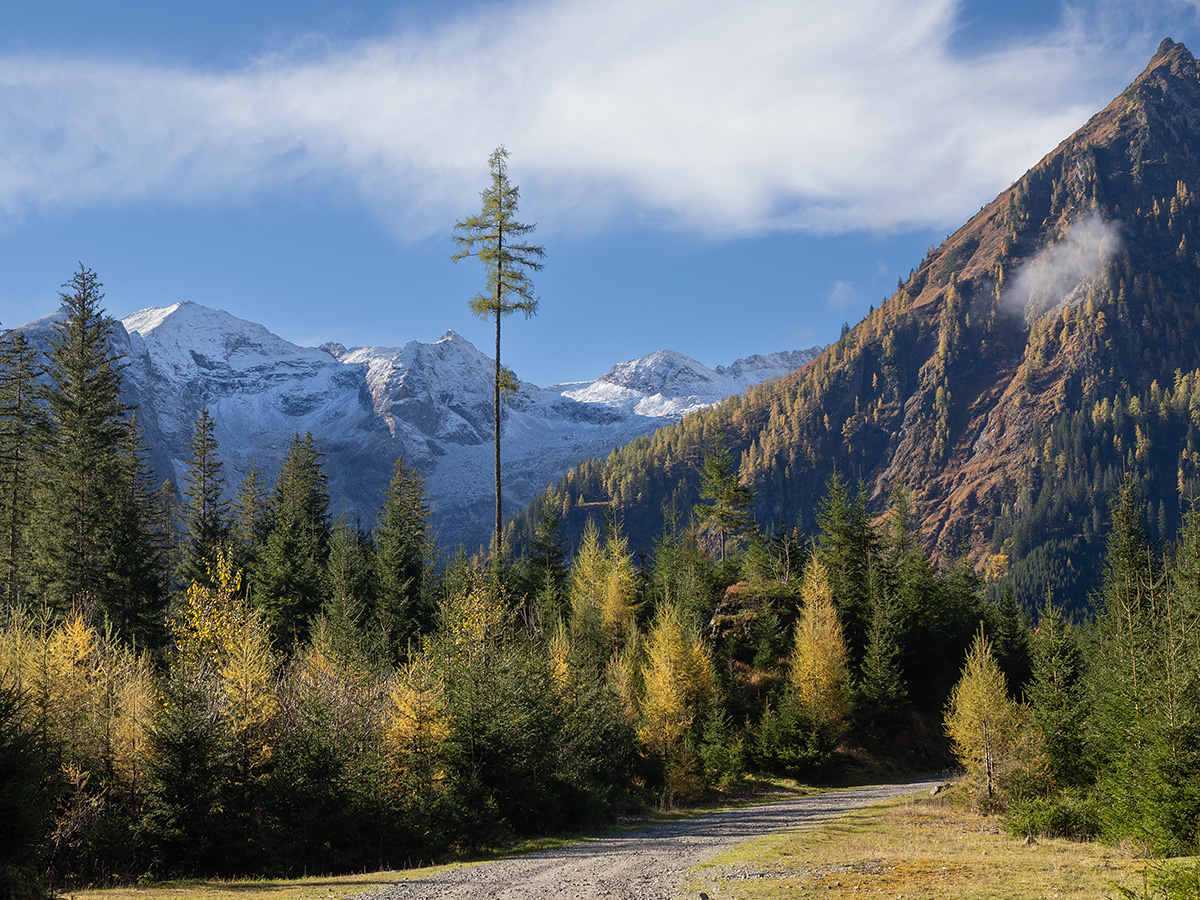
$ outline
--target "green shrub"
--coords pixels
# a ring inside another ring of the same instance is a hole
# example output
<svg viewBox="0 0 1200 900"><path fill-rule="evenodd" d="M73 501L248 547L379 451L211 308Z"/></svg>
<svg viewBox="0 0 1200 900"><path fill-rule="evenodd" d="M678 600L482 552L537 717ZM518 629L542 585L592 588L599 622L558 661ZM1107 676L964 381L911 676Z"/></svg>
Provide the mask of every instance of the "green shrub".
<svg viewBox="0 0 1200 900"><path fill-rule="evenodd" d="M1142 889L1138 890L1114 885L1121 900L1200 900L1200 861L1184 868L1176 868L1161 866L1144 873Z"/></svg>
<svg viewBox="0 0 1200 900"><path fill-rule="evenodd" d="M1004 825L1010 834L1017 837L1031 835L1046 837L1062 837L1077 840L1088 840L1098 836L1102 828L1101 806L1096 795L1062 792L1046 797L1036 797L1017 800L1010 804Z"/></svg>

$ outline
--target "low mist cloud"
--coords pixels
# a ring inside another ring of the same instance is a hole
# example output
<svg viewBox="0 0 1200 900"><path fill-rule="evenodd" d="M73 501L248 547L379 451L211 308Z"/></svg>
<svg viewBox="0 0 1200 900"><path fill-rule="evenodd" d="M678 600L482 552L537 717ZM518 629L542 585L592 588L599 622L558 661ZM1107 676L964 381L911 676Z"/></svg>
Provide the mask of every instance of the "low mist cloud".
<svg viewBox="0 0 1200 900"><path fill-rule="evenodd" d="M1105 222L1097 212L1091 212L1073 224L1063 239L1045 247L1031 259L1021 265L1006 283L1002 299L1003 307L1012 314L1022 314L1028 323L1052 311L1082 302L1089 286L1099 279L1105 267L1121 246L1119 222Z"/></svg>

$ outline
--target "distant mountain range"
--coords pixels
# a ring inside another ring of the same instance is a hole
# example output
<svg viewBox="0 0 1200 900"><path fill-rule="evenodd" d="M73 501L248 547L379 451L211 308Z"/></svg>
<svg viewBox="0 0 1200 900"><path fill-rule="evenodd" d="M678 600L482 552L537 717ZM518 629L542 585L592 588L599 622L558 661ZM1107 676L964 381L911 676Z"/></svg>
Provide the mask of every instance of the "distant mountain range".
<svg viewBox="0 0 1200 900"><path fill-rule="evenodd" d="M153 447L151 457L159 478L181 484L196 417L205 405L213 417L229 495L253 462L272 480L293 435L311 432L323 454L334 512L371 527L398 455L424 476L433 511L433 524L443 548L485 546L490 536L493 506L492 433L492 360L452 331L433 343L410 342L401 347L301 347L278 337L265 327L195 303L183 302L142 310L121 320L113 335L115 349L125 357L124 389ZM680 353L665 351L618 365L596 381L541 387L525 382L504 409L502 431L505 507L514 512L572 467L696 410L808 363L820 350L816 348L754 356L713 370ZM42 348L58 313L19 328Z"/></svg>
<svg viewBox="0 0 1200 900"><path fill-rule="evenodd" d="M862 481L876 515L885 513L893 487L903 482L912 492L911 514L926 545L944 559L958 560L965 549L981 575L1012 585L1029 605L1054 590L1059 600L1083 606L1098 577L1108 523L1107 500L1124 477L1134 479L1144 502L1149 537L1169 542L1200 490L1200 66L1186 47L1166 39L1142 74L1125 91L922 260L896 293L808 366L750 390L738 400L700 411L616 453L603 464L580 466L543 498L569 512L567 531L575 534L597 507L608 507L620 518L634 546L648 546L662 526L664 504L686 514L697 498L694 463L718 434L739 460L742 481L756 490L755 515L763 527L783 519L810 532L828 481L835 472L852 486ZM529 536L529 514L517 523L515 540Z"/></svg>

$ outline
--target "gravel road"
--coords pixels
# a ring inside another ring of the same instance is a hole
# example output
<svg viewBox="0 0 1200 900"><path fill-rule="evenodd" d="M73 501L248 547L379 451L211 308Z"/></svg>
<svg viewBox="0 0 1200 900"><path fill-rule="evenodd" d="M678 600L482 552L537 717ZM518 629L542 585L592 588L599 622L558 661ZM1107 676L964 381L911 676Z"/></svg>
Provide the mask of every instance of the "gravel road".
<svg viewBox="0 0 1200 900"><path fill-rule="evenodd" d="M497 900L570 900L605 897L621 900L669 900L678 897L684 877L691 868L739 844L768 833L797 829L836 817L860 807L918 791L928 791L941 781L919 781L852 789L796 798L761 806L708 814L687 820L609 836L519 858L456 868L433 877L401 881L379 892L360 896L365 900L455 900L461 898Z"/></svg>

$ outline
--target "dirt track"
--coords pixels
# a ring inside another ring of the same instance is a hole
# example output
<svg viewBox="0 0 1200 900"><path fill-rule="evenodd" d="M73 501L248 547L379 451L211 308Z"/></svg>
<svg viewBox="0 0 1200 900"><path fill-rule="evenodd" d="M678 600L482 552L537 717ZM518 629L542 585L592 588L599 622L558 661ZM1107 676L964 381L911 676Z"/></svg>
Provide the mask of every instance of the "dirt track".
<svg viewBox="0 0 1200 900"><path fill-rule="evenodd" d="M769 805L709 814L683 821L605 837L520 858L457 868L430 878L406 880L366 896L374 900L484 900L569 900L604 897L626 900L670 900L679 896L684 877L690 868L737 845L767 833L796 829L839 816L857 808L908 793L931 790L939 781L919 781L832 792L773 803Z"/></svg>

